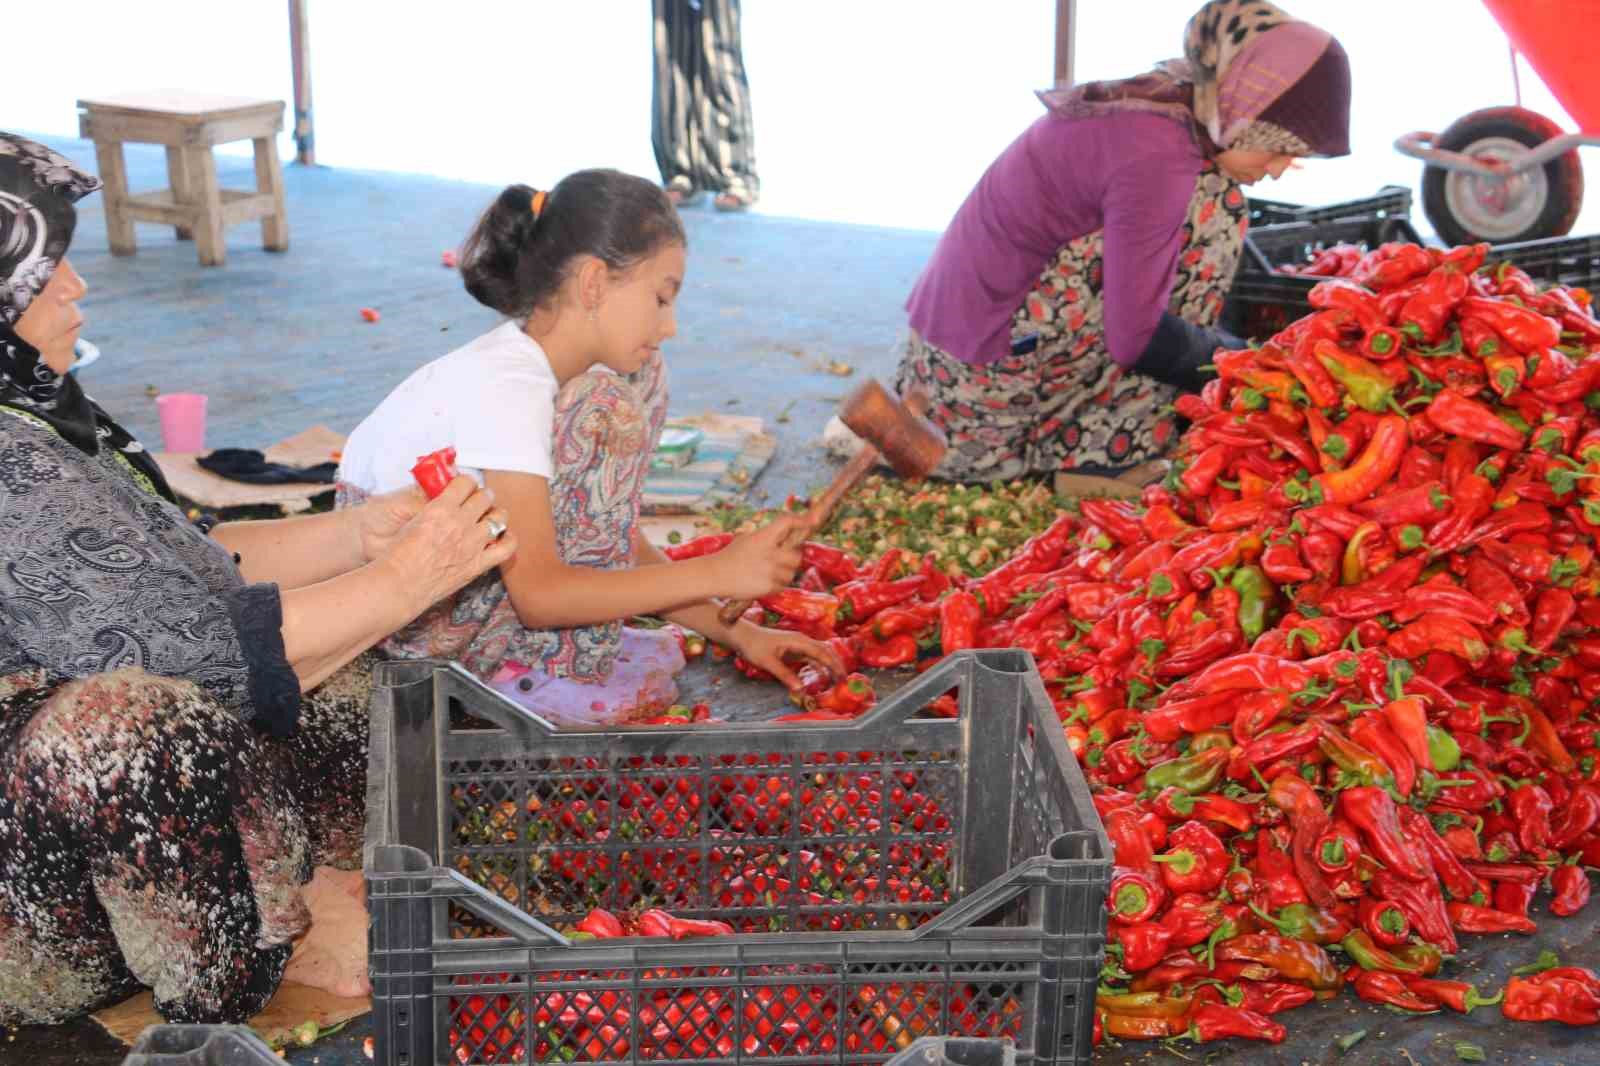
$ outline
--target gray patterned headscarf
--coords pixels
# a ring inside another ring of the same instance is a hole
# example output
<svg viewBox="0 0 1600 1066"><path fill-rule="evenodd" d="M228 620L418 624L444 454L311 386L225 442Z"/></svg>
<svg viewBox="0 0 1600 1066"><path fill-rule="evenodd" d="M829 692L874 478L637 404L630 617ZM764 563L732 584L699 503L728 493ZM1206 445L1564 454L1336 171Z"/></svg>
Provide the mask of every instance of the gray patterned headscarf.
<svg viewBox="0 0 1600 1066"><path fill-rule="evenodd" d="M73 374L59 374L46 363L38 350L15 333L15 324L46 285L70 246L76 219L75 201L101 187L100 179L77 169L71 162L42 145L10 133L0 132L0 406L13 408L45 423L84 454L96 455L102 443L117 449L137 471L144 474L159 495L171 502L176 501L157 463L136 439L86 394Z"/></svg>
<svg viewBox="0 0 1600 1066"><path fill-rule="evenodd" d="M1191 19L1185 29L1183 58L1166 61L1145 75L1040 92L1039 97L1052 112L1067 117L1089 117L1119 110L1154 111L1189 123L1208 158L1225 149L1255 149L1301 156L1348 154L1349 66L1343 48L1326 31L1291 17L1267 0L1210 0Z"/></svg>

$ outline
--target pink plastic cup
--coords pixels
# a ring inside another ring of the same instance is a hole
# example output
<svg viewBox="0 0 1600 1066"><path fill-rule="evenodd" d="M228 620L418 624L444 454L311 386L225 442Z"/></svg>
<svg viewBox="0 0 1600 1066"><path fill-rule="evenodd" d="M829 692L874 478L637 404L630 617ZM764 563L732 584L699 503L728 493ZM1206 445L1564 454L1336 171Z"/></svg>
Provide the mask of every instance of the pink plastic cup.
<svg viewBox="0 0 1600 1066"><path fill-rule="evenodd" d="M156 400L165 449L168 453L198 453L205 450L205 436L207 395L192 393L161 394Z"/></svg>

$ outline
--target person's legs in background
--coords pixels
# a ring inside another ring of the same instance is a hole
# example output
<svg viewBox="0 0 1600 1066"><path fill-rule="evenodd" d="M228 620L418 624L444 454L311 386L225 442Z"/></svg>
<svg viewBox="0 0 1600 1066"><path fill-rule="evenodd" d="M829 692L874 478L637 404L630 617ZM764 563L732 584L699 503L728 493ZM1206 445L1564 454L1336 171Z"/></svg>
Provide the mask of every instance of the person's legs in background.
<svg viewBox="0 0 1600 1066"><path fill-rule="evenodd" d="M652 28L654 60L652 111L652 145L664 187L675 204L685 207L699 200L704 190L697 182L699 147L695 121L700 63L701 17L697 4L684 0L653 0Z"/></svg>
<svg viewBox="0 0 1600 1066"><path fill-rule="evenodd" d="M696 118L704 165L703 185L719 191L714 206L726 211L747 210L759 197L759 181L756 171L753 122L748 80L742 57L740 0L700 0L702 40L698 58L702 65L698 75L699 96L696 101Z"/></svg>

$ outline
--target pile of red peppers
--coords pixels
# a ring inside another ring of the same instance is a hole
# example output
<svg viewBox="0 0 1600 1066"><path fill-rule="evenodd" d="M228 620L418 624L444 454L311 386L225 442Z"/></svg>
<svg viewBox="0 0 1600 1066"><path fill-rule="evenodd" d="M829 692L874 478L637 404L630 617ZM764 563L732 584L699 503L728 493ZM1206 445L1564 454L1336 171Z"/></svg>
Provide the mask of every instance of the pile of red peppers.
<svg viewBox="0 0 1600 1066"><path fill-rule="evenodd" d="M1440 975L1467 937L1536 931L1531 905L1547 889L1551 914L1574 915L1589 902L1588 865L1600 865L1600 576L1600 328L1585 290L1540 286L1513 264L1487 263L1487 245L1440 249L1390 243L1361 256L1310 291L1314 311L1255 348L1216 353L1217 379L1176 406L1189 425L1170 476L1136 503L1085 499L982 578L954 579L897 548L868 566L814 543L800 586L762 601L763 621L834 640L862 666L925 665L961 647L1021 647L1033 653L1116 849L1107 963L1095 1036L1284 1039L1271 1014L1351 988L1359 997L1413 1011L1463 1010L1497 1002L1508 1019L1593 1024L1600 979L1571 967L1518 979L1494 997Z"/></svg>

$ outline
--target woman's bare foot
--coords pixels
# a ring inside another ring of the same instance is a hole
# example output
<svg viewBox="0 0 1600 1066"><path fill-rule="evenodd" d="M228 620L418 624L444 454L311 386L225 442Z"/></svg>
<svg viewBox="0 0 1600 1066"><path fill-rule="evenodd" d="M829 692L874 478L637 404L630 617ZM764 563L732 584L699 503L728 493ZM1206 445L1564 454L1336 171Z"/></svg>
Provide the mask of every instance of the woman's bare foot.
<svg viewBox="0 0 1600 1066"><path fill-rule="evenodd" d="M283 979L323 990L342 997L357 998L370 995L371 988L367 964L368 914L365 903L362 871L342 871L327 867L317 867L312 881L301 890L311 914L312 926L295 945Z"/></svg>

